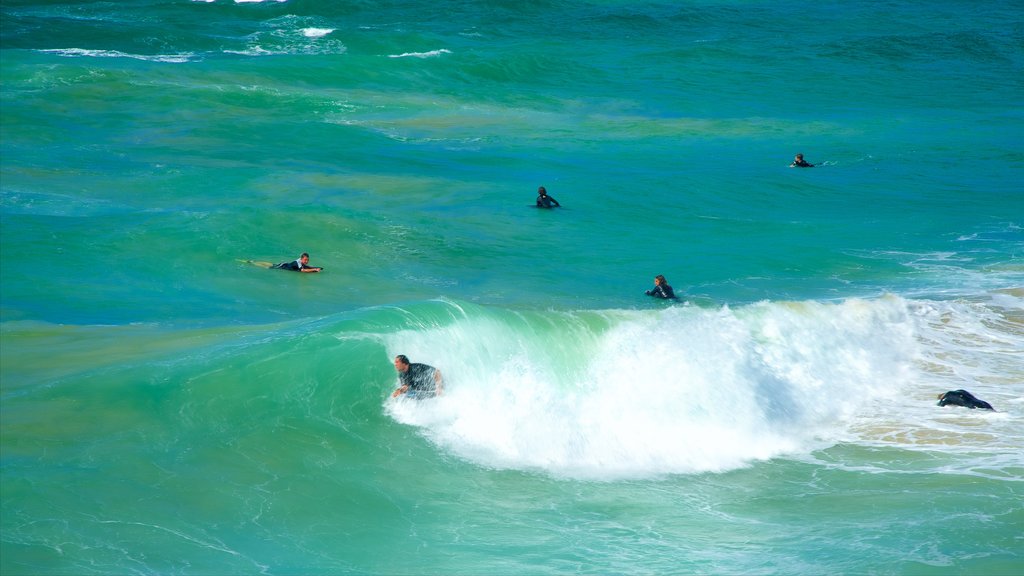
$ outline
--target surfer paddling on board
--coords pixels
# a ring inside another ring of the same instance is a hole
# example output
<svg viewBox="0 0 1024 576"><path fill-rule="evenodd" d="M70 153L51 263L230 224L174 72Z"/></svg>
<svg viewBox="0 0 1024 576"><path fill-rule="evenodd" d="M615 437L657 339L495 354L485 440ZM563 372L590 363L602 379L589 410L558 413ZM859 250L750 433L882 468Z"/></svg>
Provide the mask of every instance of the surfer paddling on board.
<svg viewBox="0 0 1024 576"><path fill-rule="evenodd" d="M814 167L814 165L809 163L805 161L802 153L796 153L793 163L791 163L790 167L802 167L800 168Z"/></svg>
<svg viewBox="0 0 1024 576"><path fill-rule="evenodd" d="M407 397L420 399L425 398L430 398L441 395L443 391L443 385L441 371L431 366L420 363L410 363L408 358L404 355L397 355L394 360L394 365L399 375L399 387L392 393L392 399L407 393Z"/></svg>
<svg viewBox="0 0 1024 576"><path fill-rule="evenodd" d="M321 267L317 267L309 266L309 253L302 253L299 259L293 261L281 263L271 266L271 268L278 269L288 270L306 273L315 273L320 272L324 269Z"/></svg>
<svg viewBox="0 0 1024 576"><path fill-rule="evenodd" d="M538 196L536 202L536 206L539 208L546 208L561 207L557 200L547 194L546 187L542 186L538 188Z"/></svg>
<svg viewBox="0 0 1024 576"><path fill-rule="evenodd" d="M675 299L676 297L672 288L667 282L663 275L657 275L654 280L655 285L654 289L645 291L645 294L662 299Z"/></svg>

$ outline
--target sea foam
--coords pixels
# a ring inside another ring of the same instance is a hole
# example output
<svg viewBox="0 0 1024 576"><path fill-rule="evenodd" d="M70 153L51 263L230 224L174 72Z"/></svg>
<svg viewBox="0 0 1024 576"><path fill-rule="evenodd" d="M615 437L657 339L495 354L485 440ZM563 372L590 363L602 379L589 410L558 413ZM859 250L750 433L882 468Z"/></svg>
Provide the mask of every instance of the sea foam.
<svg viewBox="0 0 1024 576"><path fill-rule="evenodd" d="M447 49L440 49L424 52L409 52L398 54L389 55L388 58L403 58L407 57L424 58L436 57L445 54L449 54L452 52Z"/></svg>
<svg viewBox="0 0 1024 576"><path fill-rule="evenodd" d="M111 50L97 50L74 48L68 48L66 49L46 49L39 52L50 53L66 57L87 57L110 58L126 58L158 62L177 63L182 63L189 62L197 57L193 54L189 53L181 54L159 55L144 55L127 53Z"/></svg>
<svg viewBox="0 0 1024 576"><path fill-rule="evenodd" d="M920 366L921 328L929 326L929 318L914 314L915 307L897 296L871 300L852 299L841 303L766 302L735 309L679 306L657 311L608 311L601 313L555 313L558 317L541 320L521 316L509 321L474 314L450 326L404 331L388 338L388 349L443 368L448 384L446 395L432 402L389 401L387 409L397 420L420 427L432 442L462 457L488 467L534 470L571 477L612 478L722 471L783 455L803 455L857 435L866 422L899 419L901 404L923 401L913 396L917 387L931 382Z"/></svg>
<svg viewBox="0 0 1024 576"><path fill-rule="evenodd" d="M311 38L316 38L325 36L333 32L335 29L327 28L317 28L312 27L308 28L301 29L302 34L306 37Z"/></svg>

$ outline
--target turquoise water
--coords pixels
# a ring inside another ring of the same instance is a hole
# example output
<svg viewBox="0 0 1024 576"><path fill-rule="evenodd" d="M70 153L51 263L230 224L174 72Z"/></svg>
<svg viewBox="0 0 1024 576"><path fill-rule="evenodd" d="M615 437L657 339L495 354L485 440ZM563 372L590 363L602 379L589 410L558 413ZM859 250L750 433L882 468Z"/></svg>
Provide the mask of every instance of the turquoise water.
<svg viewBox="0 0 1024 576"><path fill-rule="evenodd" d="M0 574L1017 574L1024 570L1024 63L1024 19L1016 2L838 3L781 6L759 2L388 2L138 0L118 3L5 1L0 9ZM394 401L394 354L441 368L447 393L430 402ZM935 394L961 387L994 404L995 414L935 405ZM268 271L245 261L289 261L305 250L321 275ZM655 274L664 274L682 299L670 304L644 296ZM530 208L541 184L565 207L551 212ZM816 168L787 167L800 151Z"/></svg>

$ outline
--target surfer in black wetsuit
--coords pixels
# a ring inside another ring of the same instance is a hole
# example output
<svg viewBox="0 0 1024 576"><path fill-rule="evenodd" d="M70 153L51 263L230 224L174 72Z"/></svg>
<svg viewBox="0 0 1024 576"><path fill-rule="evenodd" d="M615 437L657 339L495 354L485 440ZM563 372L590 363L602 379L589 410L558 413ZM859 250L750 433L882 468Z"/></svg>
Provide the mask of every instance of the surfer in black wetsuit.
<svg viewBox="0 0 1024 576"><path fill-rule="evenodd" d="M945 406L949 404L966 407L972 409L978 409L995 410L988 402L978 399L966 390L960 389L961 390L949 391L938 395L939 402L936 404L939 406Z"/></svg>
<svg viewBox="0 0 1024 576"><path fill-rule="evenodd" d="M667 282L663 275L659 275L654 278L655 287L654 289L645 291L646 294L652 296L663 299L675 299L676 297L672 288Z"/></svg>
<svg viewBox="0 0 1024 576"><path fill-rule="evenodd" d="M409 397L420 398L428 398L441 395L443 391L443 385L441 372L435 368L421 363L410 363L406 355L397 355L394 360L395 367L399 374L399 386L392 394L393 398L409 392Z"/></svg>
<svg viewBox="0 0 1024 576"><path fill-rule="evenodd" d="M298 260L273 265L272 268L308 273L315 273L324 270L320 267L313 267L308 265L309 259L309 253L302 253Z"/></svg>
<svg viewBox="0 0 1024 576"><path fill-rule="evenodd" d="M561 207L557 200L547 194L545 187L541 186L538 190L538 196L536 202L536 206L540 208L544 208Z"/></svg>
<svg viewBox="0 0 1024 576"><path fill-rule="evenodd" d="M814 165L809 163L805 161L802 153L796 153L793 163L791 163L790 167L800 167L804 168L809 167L814 167Z"/></svg>

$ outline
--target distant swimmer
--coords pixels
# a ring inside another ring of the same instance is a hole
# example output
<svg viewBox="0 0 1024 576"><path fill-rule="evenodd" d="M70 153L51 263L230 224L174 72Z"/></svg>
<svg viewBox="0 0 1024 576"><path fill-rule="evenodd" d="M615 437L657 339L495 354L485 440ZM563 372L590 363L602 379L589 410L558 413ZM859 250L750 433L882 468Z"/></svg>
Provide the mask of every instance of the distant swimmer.
<svg viewBox="0 0 1024 576"><path fill-rule="evenodd" d="M557 200L547 194L545 187L541 186L538 190L538 196L536 202L536 206L540 208L544 208L561 207Z"/></svg>
<svg viewBox="0 0 1024 576"><path fill-rule="evenodd" d="M793 163L791 163L790 167L800 167L805 168L810 167L814 167L814 165L809 163L805 161L802 153L796 153Z"/></svg>
<svg viewBox="0 0 1024 576"><path fill-rule="evenodd" d="M655 289L645 291L646 294L661 299L675 299L676 297L672 288L667 282L663 275L659 275L654 278Z"/></svg>
<svg viewBox="0 0 1024 576"><path fill-rule="evenodd" d="M936 404L939 406L945 406L949 404L966 407L972 409L976 409L995 410L989 403L979 399L974 396L968 391L960 389L961 390L949 391L938 395L939 402Z"/></svg>
<svg viewBox="0 0 1024 576"><path fill-rule="evenodd" d="M412 398L430 398L441 395L443 391L442 376L440 370L428 365L420 363L410 363L408 358L404 355L397 355L394 360L394 365L399 374L399 387L392 393L392 398L405 394Z"/></svg>
<svg viewBox="0 0 1024 576"><path fill-rule="evenodd" d="M281 263L272 266L270 268L287 270L308 273L313 273L320 272L324 269L321 267L313 267L308 265L309 259L309 253L302 253L299 259L293 261Z"/></svg>

